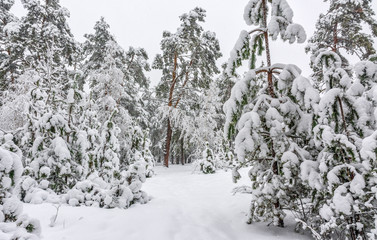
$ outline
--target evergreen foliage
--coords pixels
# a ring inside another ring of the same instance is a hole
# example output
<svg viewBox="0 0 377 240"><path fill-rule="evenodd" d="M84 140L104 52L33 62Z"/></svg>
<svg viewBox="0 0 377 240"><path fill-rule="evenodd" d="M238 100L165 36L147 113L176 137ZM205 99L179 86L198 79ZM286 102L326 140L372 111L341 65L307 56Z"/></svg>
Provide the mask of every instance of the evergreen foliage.
<svg viewBox="0 0 377 240"><path fill-rule="evenodd" d="M293 12L286 1L251 0L245 8L244 20L249 25L257 25L256 29L249 32L243 30L228 62L228 74L234 74L237 67L241 65L243 60L249 59L251 69L244 77L236 82L232 90L230 98L224 105L224 110L226 114L225 135L230 139L235 134L235 152L237 156L238 162L233 173L234 180L239 179L238 168L246 166L252 166L249 175L252 182L252 194L251 207L249 213L249 222L260 221L272 221L274 225L284 227L285 209L291 210L300 215L304 210L299 207L301 198L305 197L306 187L299 178L301 163L310 156L307 150L309 140L312 115L311 111L318 100L318 95L308 80L300 75L301 71L296 66L280 64L271 65L268 35L275 41L278 35L292 43L296 40L300 43L305 42L306 34L300 25L292 23ZM254 68L256 56L261 54L265 48L267 59L267 67ZM267 20L269 12L272 16Z"/></svg>
<svg viewBox="0 0 377 240"><path fill-rule="evenodd" d="M20 68L21 56L22 48L19 42L20 20L10 12L10 8L14 5L14 0L2 0L0 3L0 60L1 61L0 68L0 93L1 99L0 106L4 104L6 99L10 99L9 93L15 86L15 82L16 78L20 75Z"/></svg>
<svg viewBox="0 0 377 240"><path fill-rule="evenodd" d="M373 42L377 36L377 23L371 0L323 0L330 6L325 14L321 14L306 50L311 56L310 65L313 71L310 79L303 77L298 66L271 62L270 41L279 38L292 44L305 42L306 34L302 26L293 22L293 11L286 0L249 0L244 11L244 21L255 29L242 31L227 63L218 68L216 62L222 55L216 34L203 29L207 12L199 7L179 16L180 24L175 32L163 31L160 49L151 67L162 72L161 80L154 89L147 74L151 69L146 49L131 47L124 51L110 31L110 26L102 16L95 24L93 33L85 35L86 41L81 44L74 39L68 24L69 11L60 5L60 0L20 0L27 13L19 19L10 12L15 0L0 0L0 239L40 239L40 223L22 214L22 202L37 204L47 202L83 206L125 209L136 203L146 204L151 198L142 189L143 182L154 175L155 158L168 167L169 161L183 164L192 160L195 168L205 174L212 174L221 169L233 168L232 173L235 183L241 176L237 170L249 167L250 185L236 188L234 192L249 193L252 197L247 222L268 221L282 228L288 212L296 218L296 231L309 230L315 239L377 239L377 57ZM242 75L236 71L248 60L248 70ZM357 56L361 62L350 64L349 55Z"/></svg>
<svg viewBox="0 0 377 240"><path fill-rule="evenodd" d="M322 69L314 62L319 54L324 51L334 51L341 59L343 68L350 74L351 72L347 58L347 54L355 55L361 60L367 60L371 55L375 54L375 50L373 46L373 38L377 37L377 22L374 18L375 13L371 5L372 0L353 1L355 0L346 1L326 0L330 6L325 14L321 14L316 24L316 29L313 36L309 40L305 51L310 53L312 57L311 62L311 67L313 70L312 78L317 87L323 92L325 83ZM364 31L366 26L370 30Z"/></svg>
<svg viewBox="0 0 377 240"><path fill-rule="evenodd" d="M20 181L23 170L22 161L21 163L22 154L21 150L13 143L13 135L0 131L0 180L1 184L0 193L0 231L2 238L11 239L24 239L37 240L40 236L40 224L38 220L29 218L28 216L22 214L23 208L22 204L14 192L17 185Z"/></svg>

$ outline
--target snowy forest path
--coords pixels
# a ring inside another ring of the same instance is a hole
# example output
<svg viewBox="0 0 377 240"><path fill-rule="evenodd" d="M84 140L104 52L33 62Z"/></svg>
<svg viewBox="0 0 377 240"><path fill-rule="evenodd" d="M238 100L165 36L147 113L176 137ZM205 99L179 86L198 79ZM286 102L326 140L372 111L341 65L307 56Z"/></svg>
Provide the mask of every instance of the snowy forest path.
<svg viewBox="0 0 377 240"><path fill-rule="evenodd" d="M232 190L236 185L232 183L231 172L218 171L218 173L209 175L194 173L191 165L182 166L172 165L168 169L159 166L155 168L156 175L146 181L142 188L152 197L150 202L144 205L136 204L126 210L120 209L103 209L92 207L79 207L61 206L55 227L49 227L50 219L56 212L55 207L50 204L33 205L25 203L25 212L31 216L40 219L44 240L147 240L151 239L158 240L263 240L271 239L292 240L311 239L299 234L294 234L292 228L284 229L266 226L266 223L246 225L246 213L250 200L250 195L237 194L232 196ZM245 168L241 173L244 177L239 185L244 185L249 183L246 176L247 172Z"/></svg>
<svg viewBox="0 0 377 240"><path fill-rule="evenodd" d="M207 175L192 173L192 166L173 166L169 168L156 168L157 174L154 180L145 185L144 189L153 197L152 201L161 206L165 220L172 223L167 224L174 232L174 237L171 239L192 239L194 233L196 239L237 239L237 235L233 226L234 222L241 223L243 218L242 212L248 208L240 208L240 201L247 202L248 200L239 196L232 196L231 191L234 186L231 186L231 177L228 173L229 188L224 188L215 175ZM229 219L229 214L233 215L236 219ZM231 209L238 209L234 212L230 214ZM225 191L229 197L224 198ZM221 182L226 180L222 178Z"/></svg>

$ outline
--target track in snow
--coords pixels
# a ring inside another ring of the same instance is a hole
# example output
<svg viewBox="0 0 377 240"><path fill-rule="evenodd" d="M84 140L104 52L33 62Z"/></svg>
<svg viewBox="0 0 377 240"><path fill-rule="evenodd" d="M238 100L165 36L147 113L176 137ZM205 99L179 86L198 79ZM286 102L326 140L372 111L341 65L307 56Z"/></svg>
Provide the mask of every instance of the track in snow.
<svg viewBox="0 0 377 240"><path fill-rule="evenodd" d="M35 205L25 204L25 212L41 220L43 239L48 240L170 240L253 240L278 239L285 240L311 239L292 232L292 228L281 229L274 227L267 227L265 223L261 223L249 225L245 223L245 216L248 209L250 195L238 195L234 196L230 193L235 186L231 180L231 173L222 171L213 175L193 174L191 166L173 166L168 169L161 167L156 167L156 174L144 184L143 188L153 199L146 205L135 205L126 210L118 209L102 209L90 207L76 207L62 206L59 211L59 215L55 227L49 227L50 219L56 211L55 207L50 204ZM243 179L247 185L247 180L245 176ZM243 176L247 172L243 171Z"/></svg>

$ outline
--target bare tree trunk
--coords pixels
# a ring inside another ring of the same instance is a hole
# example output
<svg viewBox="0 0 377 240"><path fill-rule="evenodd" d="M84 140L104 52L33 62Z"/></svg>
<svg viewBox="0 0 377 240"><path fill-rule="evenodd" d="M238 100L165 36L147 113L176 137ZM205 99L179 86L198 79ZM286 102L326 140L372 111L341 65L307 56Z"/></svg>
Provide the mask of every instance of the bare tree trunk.
<svg viewBox="0 0 377 240"><path fill-rule="evenodd" d="M172 131L169 117L168 119L167 134L165 150L164 161L164 165L165 167L169 167L169 161L170 145L171 143Z"/></svg>
<svg viewBox="0 0 377 240"><path fill-rule="evenodd" d="M174 66L172 76L172 80L170 88L169 95L168 107L171 108L173 104L173 94L175 86L177 79L177 64L178 56L177 52L175 52L174 57ZM168 118L167 134L166 141L166 146L165 150L164 163L165 167L169 167L169 163L170 147L172 135L172 130L169 116ZM170 108L169 111L171 110Z"/></svg>

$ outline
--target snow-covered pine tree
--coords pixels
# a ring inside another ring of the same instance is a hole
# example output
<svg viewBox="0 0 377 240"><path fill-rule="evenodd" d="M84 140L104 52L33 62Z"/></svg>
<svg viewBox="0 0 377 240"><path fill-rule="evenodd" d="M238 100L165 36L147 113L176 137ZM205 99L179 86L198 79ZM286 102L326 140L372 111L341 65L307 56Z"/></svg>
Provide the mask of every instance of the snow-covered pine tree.
<svg viewBox="0 0 377 240"><path fill-rule="evenodd" d="M77 168L75 173L80 174L74 177L78 180L83 179L87 175L88 171L89 157L87 150L88 146L88 129L82 128L83 126L79 120L84 112L86 101L86 93L80 90L80 82L79 80L81 75L79 71L72 71L69 77L69 84L70 88L68 91L66 102L67 106L66 113L67 119L68 117L67 124L70 132L66 139L67 143L70 145L71 157Z"/></svg>
<svg viewBox="0 0 377 240"><path fill-rule="evenodd" d="M316 24L316 30L313 35L309 40L309 44L306 48L306 52L310 52L311 56L311 67L313 70L312 78L317 88L322 91L326 89L322 69L315 64L316 57L323 51L333 51L342 59L342 68L351 73L346 54L356 55L361 60L367 60L376 51L373 47L373 37L377 37L377 22L374 18L375 13L372 8L372 0L362 0L358 1L354 0L341 1L335 0L324 0L329 3L329 8L325 14L321 14ZM370 34L366 31L362 32L366 27L370 28Z"/></svg>
<svg viewBox="0 0 377 240"><path fill-rule="evenodd" d="M23 184L22 199L27 202L40 202L47 199L41 199L37 193L41 189L46 190L50 189L56 193L63 193L72 187L81 175L81 171L80 162L74 162L72 155L74 152L71 144L74 140L75 127L71 125L68 112L68 103L74 101L74 93L70 91L69 97L73 99L66 101L62 91L62 78L66 77L64 68L57 64L51 59L47 62L41 61L35 70L30 70L25 73L31 80L34 85L29 94L30 98L28 106L27 118L27 122L24 127L20 141L26 157L25 175L28 176L23 181L28 183Z"/></svg>
<svg viewBox="0 0 377 240"><path fill-rule="evenodd" d="M205 31L199 23L204 22L206 14L205 10L198 7L180 16L181 25L174 34L165 30L161 44L162 54L158 54L154 61L153 68L161 70L163 75L156 89L158 98L167 99L167 108L165 111L171 112L179 106L185 100L195 100L192 96L196 94L195 91L203 89L208 89L211 79L214 74L219 72L215 62L221 56L219 43L214 32ZM169 156L171 149L171 143L173 135L171 116L167 115L167 131L165 148L164 165L168 168Z"/></svg>
<svg viewBox="0 0 377 240"><path fill-rule="evenodd" d="M145 166L146 176L147 177L151 177L155 174L154 173L153 169L155 161L153 156L150 150L151 146L151 142L148 136L149 134L149 130L147 129L143 130L140 126L132 126L133 131L131 142L132 142L130 150L131 154L132 153L129 157L129 165L139 162L143 162Z"/></svg>
<svg viewBox="0 0 377 240"><path fill-rule="evenodd" d="M115 56L121 49L115 42L109 41L104 50L105 57L103 62L99 68L90 72L90 77L91 85L93 86L91 95L96 97L94 100L94 109L97 113L98 119L99 122L103 123L100 128L100 134L101 138L97 156L99 165L98 167L99 175L104 178L104 180L110 183L114 176L111 172L120 170L120 147L119 138L120 130L119 126L122 124L127 125L132 124L131 119L127 111L122 108L119 104L121 98L126 94L123 87L124 75L122 71L117 66L117 62Z"/></svg>
<svg viewBox="0 0 377 240"><path fill-rule="evenodd" d="M372 76L373 68L371 62L361 62L356 67L357 78L353 83L351 79L352 70L345 54L355 55L364 61L376 52L373 46L373 37L377 36L377 22L373 17L374 13L371 7L371 1L330 1L329 9L326 14L320 16L314 36L310 40L306 50L312 54L311 61L311 66L314 72L312 77L316 86L323 94L317 109L313 133L317 151L311 155L318 161L306 161L302 166L302 179L308 183L312 195L310 212L305 223L312 231L315 237L343 239L366 239L371 227L375 213L372 205L376 203L367 184L374 181L369 177L373 175L371 155L360 153L366 139L370 139L366 143L371 143L371 135L375 126L375 118L373 113L376 106L373 100L373 89L375 82ZM363 33L363 26L370 26L371 34Z"/></svg>
<svg viewBox="0 0 377 240"><path fill-rule="evenodd" d="M20 74L21 69L20 65L22 48L18 39L20 27L19 19L10 12L10 8L14 5L14 0L2 0L0 3L0 60L0 94L1 98L0 102L0 106L4 104L6 98L8 102L12 97L7 95L9 91L11 91L16 79Z"/></svg>
<svg viewBox="0 0 377 240"><path fill-rule="evenodd" d="M149 124L148 116L148 112L144 110L143 101L144 93L146 93L149 86L149 80L145 75L145 71L151 70L147 61L148 57L146 51L141 48L134 48L130 47L126 53L116 41L114 36L110 32L110 27L102 17L94 26L95 34L86 34L87 41L84 44L84 53L88 60L84 64L84 75L90 77L90 86L92 89L91 96L95 102L99 99L97 95L101 90L98 86L96 77L93 77L99 69L106 70L111 64L112 70L116 69L117 88L114 93L118 91L117 95L113 96L119 106L119 114L116 115L114 121L116 121L121 131L118 137L120 144L120 165L122 169L127 169L131 163L131 159L135 159L132 139L137 136L133 136L138 133L141 126L147 128ZM148 144L142 144L137 147L146 147L146 149L137 149L143 152L150 152ZM154 166L154 160L148 157L143 160L150 166ZM102 123L107 120L101 118L101 112L97 118ZM149 132L145 133L146 142L149 142ZM108 58L111 58L112 64L106 63ZM100 109L102 113L107 112Z"/></svg>
<svg viewBox="0 0 377 240"><path fill-rule="evenodd" d="M146 77L145 72L150 70L150 67L147 61L148 60L148 56L146 52L143 48L136 48L130 47L128 51L124 51L119 45L119 51L114 52L113 58L116 60L116 67L122 71L125 79L123 88L124 88L126 94L121 99L120 104L126 109L127 109L132 116L137 118L139 117L144 120L142 117L143 112L140 101L141 95L139 92L149 87L149 79ZM117 44L115 37L110 32L110 26L102 16L99 21L97 21L94 27L95 32L92 34L86 34L85 36L87 40L83 45L84 53L88 59L83 66L86 77L89 73L89 72L100 68L105 60L106 54L104 50L109 42L113 42ZM95 86L96 82L92 81L91 84L91 88Z"/></svg>
<svg viewBox="0 0 377 240"><path fill-rule="evenodd" d="M271 65L269 42L269 36L275 41L279 35L290 43L303 43L306 38L305 30L299 25L292 23L293 13L286 0L250 0L245 8L244 17L247 24L257 26L253 31L242 31L228 62L228 75L234 74L237 67L241 66L243 60L249 60L250 69L241 80L238 80L232 90L230 99L224 104L224 110L226 114L225 135L229 138L235 135L235 149L238 165L233 172L235 181L240 176L236 169L245 166L252 166L249 175L252 182L251 193L252 197L249 215L249 222L258 221L272 221L275 226L284 226L285 209L291 210L300 218L306 214L300 202L306 195L306 187L300 179L300 164L305 160L310 158L308 151L310 147L310 135L312 111L318 100L318 94L312 87L309 80L300 75L301 71L294 65L277 64ZM261 54L265 51L267 67L255 68L257 56Z"/></svg>
<svg viewBox="0 0 377 240"><path fill-rule="evenodd" d="M148 197L141 189L142 182L144 182L146 177L146 164L143 158L133 162L128 159L122 159L121 150L121 144L126 144L121 140L120 134L125 134L124 139L131 141L133 135L129 132L133 129L133 122L131 117L125 109L120 104L121 98L126 94L124 86L124 74L118 66L116 57L118 53L122 53L122 50L116 42L110 41L105 45L104 54L104 60L98 69L88 71L91 88L91 96L96 96L89 100L89 104L86 108L83 120L84 129L88 130L88 142L87 147L88 153L88 174L83 181L78 182L66 195L66 201L71 205L76 206L82 204L110 208L117 207L126 208L136 202L144 203L148 201ZM128 132L122 132L120 128L122 124ZM97 117L92 118L93 114Z"/></svg>
<svg viewBox="0 0 377 240"><path fill-rule="evenodd" d="M80 124L79 124L78 128L82 130L86 133L87 138L86 145L86 149L85 149L87 161L86 169L84 171L85 174L84 177L85 178L95 172L99 169L99 165L98 152L100 148L101 141L100 140L100 132L101 124L97 117L97 113L95 110L95 103L90 95L85 95L85 102L83 106L83 113L79 120Z"/></svg>
<svg viewBox="0 0 377 240"><path fill-rule="evenodd" d="M152 154L157 162L162 162L163 157L164 153L164 139L160 136L164 136L165 131L163 126L161 123L161 116L162 114L158 111L160 106L162 105L161 100L156 95L154 89L148 89L144 94L143 99L143 103L144 109L148 114L150 116L149 121L149 129L151 145L150 149Z"/></svg>
<svg viewBox="0 0 377 240"><path fill-rule="evenodd" d="M362 239L365 235L365 213L371 210L365 205L365 168L360 157L360 149L364 134L369 135L371 131L367 125L369 121L364 118L366 107L357 108L356 100L350 93L351 79L346 70L342 68L341 59L334 51L322 51L315 60L319 68L322 64L324 80L326 84L326 89L319 103L316 115L316 122L314 129L314 142L318 152L316 162L304 162L305 169L310 165L312 169L302 176L308 183L313 194L312 202L313 206L312 215L308 225L326 238L349 239ZM318 221L317 214L321 217Z"/></svg>
<svg viewBox="0 0 377 240"><path fill-rule="evenodd" d="M40 224L38 220L32 219L25 215L22 215L22 210L23 206L21 201L17 197L15 193L15 187L19 184L23 170L22 161L22 151L13 143L13 137L11 134L5 133L0 130L0 180L1 184L0 193L0 221L1 225L0 230L0 236L5 239L26 239L35 240L39 239L40 233Z"/></svg>
<svg viewBox="0 0 377 240"><path fill-rule="evenodd" d="M168 112L164 103L159 109L161 115L160 119L165 119L169 118L171 124L172 132L170 155L171 155L170 160L171 163L182 164L186 161L187 155L195 152L195 146L196 144L195 137L192 135L195 130L196 126L196 117L198 113L199 109L199 96L195 94L190 94L190 101L185 100L181 101L179 107L173 108ZM163 125L159 127L163 129L166 134L166 129ZM198 156L198 153L201 157L201 152L196 152ZM166 156L164 153L164 157ZM166 144L166 138L165 141Z"/></svg>
<svg viewBox="0 0 377 240"><path fill-rule="evenodd" d="M20 20L10 12L10 8L14 5L14 0L4 0L0 2L0 63L0 128L8 130L13 130L21 127L24 123L24 112L26 88L23 79L17 79L22 73L23 69L22 65L23 55L22 57L23 48L22 43L19 39L20 34Z"/></svg>
<svg viewBox="0 0 377 240"><path fill-rule="evenodd" d="M85 62L84 67L84 71L88 76L88 72L96 70L100 68L104 61L107 53L103 51L107 43L111 41L115 43L115 37L109 32L110 26L102 16L99 21L97 21L94 27L95 34L84 34L85 38L87 39L83 45L84 54L90 58ZM125 62L124 56L122 54L116 56L120 59L117 63L117 68L122 68L122 66ZM91 82L91 84L95 84L95 82Z"/></svg>
<svg viewBox="0 0 377 240"><path fill-rule="evenodd" d="M150 120L151 114L145 110L145 102L148 95L150 84L150 79L144 74L151 70L148 60L149 58L147 53L144 48L139 48L129 47L128 51L125 52L125 57L126 61L125 68L125 89L127 93L121 101L121 105L126 109L127 109L131 116L134 118L136 127L140 127L144 129L144 132L150 125ZM145 136L149 139L146 140L149 141L150 133L147 131Z"/></svg>
<svg viewBox="0 0 377 240"><path fill-rule="evenodd" d="M218 93L220 97L220 102L222 106L230 97L232 88L234 85L237 79L237 77L228 74L227 70L228 66L227 63L225 63L221 65L222 70L220 75L216 80L217 88L220 92ZM223 125L225 124L220 124Z"/></svg>
<svg viewBox="0 0 377 240"><path fill-rule="evenodd" d="M228 137L223 135L223 127L225 124L226 118L222 108L218 113L222 116L218 120L218 126L221 126L222 130L222 135L223 142L216 152L224 169L231 169L235 166L234 161L234 150L233 146L234 138L229 139ZM239 76L235 76L227 74L227 62L222 65L222 72L220 76L216 80L216 86L220 100L219 101L222 107L224 105L226 101L230 98L232 89Z"/></svg>
<svg viewBox="0 0 377 240"><path fill-rule="evenodd" d="M356 104L357 109L363 109L364 115L359 116L359 122L364 123L363 125L369 128L375 130L370 135L364 135L362 142L360 152L363 167L365 168L363 176L364 177L365 187L362 192L357 194L361 200L357 206L360 207L359 215L361 216L359 220L364 231L363 238L373 239L377 239L377 213L376 209L377 203L376 190L377 176L376 172L377 166L377 135L376 126L377 100L376 96L377 80L377 64L369 61L364 61L355 65L355 71L357 78L354 84L357 84L357 80L364 88L364 94L358 98ZM373 126L369 127L368 123Z"/></svg>
<svg viewBox="0 0 377 240"><path fill-rule="evenodd" d="M28 101L26 123L18 140L22 145L25 155L25 177L23 181L21 194L22 200L29 202L41 202L46 200L46 194L37 194L45 189L49 192L64 193L73 186L82 175L83 155L83 142L85 138L82 131L76 128L76 115L79 115L79 105L77 101L82 95L75 87L76 83L68 69L68 65L72 64L74 54L77 47L66 20L69 15L68 11L60 5L58 0L34 1L26 0L22 2L27 12L26 16L22 18L20 26L20 37L23 42L24 52L24 74L19 78L28 80L19 83L26 89L31 89L28 93ZM24 83L32 85L27 87Z"/></svg>

